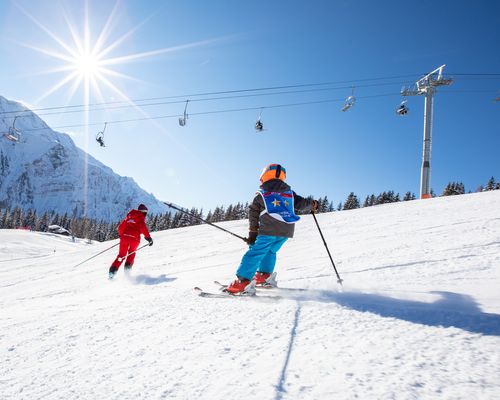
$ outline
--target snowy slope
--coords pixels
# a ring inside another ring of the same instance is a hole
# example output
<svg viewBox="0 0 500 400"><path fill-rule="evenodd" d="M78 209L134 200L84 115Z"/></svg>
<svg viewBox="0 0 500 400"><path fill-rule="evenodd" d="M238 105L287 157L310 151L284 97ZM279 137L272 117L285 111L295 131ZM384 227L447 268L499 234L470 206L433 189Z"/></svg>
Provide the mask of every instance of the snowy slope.
<svg viewBox="0 0 500 400"><path fill-rule="evenodd" d="M48 211L55 211L59 213L80 216L85 215L91 218L113 221L120 220L125 212L141 203L146 203L153 214L167 211L168 207L143 190L131 178L118 176L111 169L76 147L72 139L66 134L53 131L33 112L19 113L27 108L19 103L8 100L0 96L0 208L7 207L13 208L19 206L25 209L34 209L41 213ZM20 139L17 143L7 139L3 134L8 133L16 115L18 116L15 126L20 132Z"/></svg>
<svg viewBox="0 0 500 400"><path fill-rule="evenodd" d="M0 392L5 399L217 399L240 398L271 399L500 399L500 191L386 205L317 216L344 280L344 291L340 292L312 218L305 215L296 231L296 237L285 245L278 257L279 284L290 290L263 292L262 296L280 295L282 299L256 298L205 299L194 295L191 289L195 284L214 291L213 280L230 281L245 249L244 243L207 225L154 233L155 245L140 251L132 278L127 279L121 270L115 282L107 281L107 269L115 254L113 250L77 268L72 266L116 242L88 245L28 232L0 231ZM222 225L242 235L246 233L245 220ZM292 288L311 288L307 291L296 291Z"/></svg>

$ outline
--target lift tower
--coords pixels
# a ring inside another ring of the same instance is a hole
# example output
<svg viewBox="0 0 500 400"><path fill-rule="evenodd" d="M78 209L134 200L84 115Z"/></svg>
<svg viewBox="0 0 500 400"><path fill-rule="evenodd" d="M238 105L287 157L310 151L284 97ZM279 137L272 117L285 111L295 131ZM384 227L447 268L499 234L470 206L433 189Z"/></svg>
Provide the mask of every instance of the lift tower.
<svg viewBox="0 0 500 400"><path fill-rule="evenodd" d="M403 88L401 92L401 96L410 96L421 95L425 96L424 119L424 129L423 156L421 173L420 196L422 199L431 197L430 176L431 145L433 101L433 97L438 86L445 86L450 85L453 81L452 79L443 77L443 69L446 65L442 65L417 81L415 87L411 88Z"/></svg>

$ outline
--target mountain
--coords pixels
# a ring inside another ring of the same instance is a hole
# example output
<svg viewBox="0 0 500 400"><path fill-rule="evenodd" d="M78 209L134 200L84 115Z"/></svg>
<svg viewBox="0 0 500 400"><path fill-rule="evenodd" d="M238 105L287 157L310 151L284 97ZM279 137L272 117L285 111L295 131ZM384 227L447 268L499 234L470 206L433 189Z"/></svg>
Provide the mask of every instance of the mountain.
<svg viewBox="0 0 500 400"><path fill-rule="evenodd" d="M82 216L109 221L116 221L122 218L125 212L141 203L146 204L151 213L166 212L168 208L153 196L140 188L132 178L119 176L106 166L76 146L69 135L52 130L45 122L23 104L0 97L0 208L19 206L24 209L33 209L40 213L54 211L62 214L67 213L72 216ZM17 114L15 125L17 132L12 132L13 121Z"/></svg>
<svg viewBox="0 0 500 400"><path fill-rule="evenodd" d="M114 249L76 268L71 267L117 242L89 243L60 236L15 230L0 230L0 390L2 399L120 399L180 399L215 400L223 399L288 400L417 399L421 400L464 399L492 400L500 399L500 191L404 202L317 215L318 220L344 284L341 290L313 218L306 214L296 226L296 234L278 253L277 273L280 289L261 289L256 298L203 299L191 292L194 285L217 293L213 280L229 283L247 247L239 240L207 225L153 232L154 246L139 251L130 275L120 270L114 281L107 281L107 270L116 253ZM224 228L243 235L247 230L248 220L221 223Z"/></svg>

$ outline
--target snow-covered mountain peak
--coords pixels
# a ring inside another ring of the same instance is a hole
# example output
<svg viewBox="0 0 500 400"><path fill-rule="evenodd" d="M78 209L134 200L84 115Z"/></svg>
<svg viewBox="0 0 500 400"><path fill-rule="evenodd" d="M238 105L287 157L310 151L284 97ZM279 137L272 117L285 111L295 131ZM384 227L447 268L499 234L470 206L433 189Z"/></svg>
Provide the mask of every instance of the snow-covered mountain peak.
<svg viewBox="0 0 500 400"><path fill-rule="evenodd" d="M120 219L126 211L140 203L147 204L152 214L169 210L164 204L143 190L131 178L118 176L109 168L77 147L69 135L52 130L38 115L19 102L8 100L0 95L0 207L20 207L24 209L33 209L38 212L53 211L60 213L114 221Z"/></svg>

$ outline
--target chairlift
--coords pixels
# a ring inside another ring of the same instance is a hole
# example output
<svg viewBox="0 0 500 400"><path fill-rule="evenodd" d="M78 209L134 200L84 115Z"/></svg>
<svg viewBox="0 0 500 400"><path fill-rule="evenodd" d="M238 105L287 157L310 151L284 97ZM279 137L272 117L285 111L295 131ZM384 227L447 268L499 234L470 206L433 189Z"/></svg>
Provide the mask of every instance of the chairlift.
<svg viewBox="0 0 500 400"><path fill-rule="evenodd" d="M16 120L18 117L19 116L15 116L11 127L9 127L9 131L6 133L4 135L5 138L13 142L19 142L21 134L21 133L15 126Z"/></svg>
<svg viewBox="0 0 500 400"><path fill-rule="evenodd" d="M408 114L409 110L409 109L406 104L408 102L405 100L403 100L396 110L396 112L397 114L402 116Z"/></svg>
<svg viewBox="0 0 500 400"><path fill-rule="evenodd" d="M186 125L188 117L187 110L188 105L189 101L190 100L186 100L186 103L183 115L183 117L179 118L179 125L182 127Z"/></svg>
<svg viewBox="0 0 500 400"><path fill-rule="evenodd" d="M255 124L255 130L258 132L262 132L264 129L263 122L262 124L261 118L263 110L263 108L262 108L259 115L257 120Z"/></svg>
<svg viewBox="0 0 500 400"><path fill-rule="evenodd" d="M344 112L348 110L352 107L353 107L356 101L356 99L354 96L354 87L353 85L351 94L345 101L345 103L341 110L342 111Z"/></svg>
<svg viewBox="0 0 500 400"><path fill-rule="evenodd" d="M104 134L106 129L107 123L108 122L105 122L103 130L97 133L96 137L96 141L98 142L101 147L106 147L104 141Z"/></svg>

